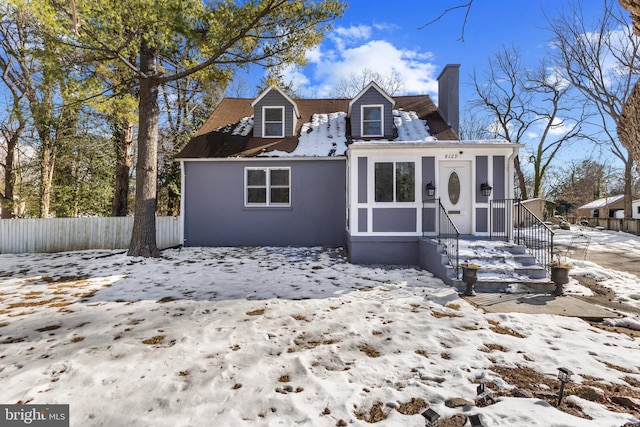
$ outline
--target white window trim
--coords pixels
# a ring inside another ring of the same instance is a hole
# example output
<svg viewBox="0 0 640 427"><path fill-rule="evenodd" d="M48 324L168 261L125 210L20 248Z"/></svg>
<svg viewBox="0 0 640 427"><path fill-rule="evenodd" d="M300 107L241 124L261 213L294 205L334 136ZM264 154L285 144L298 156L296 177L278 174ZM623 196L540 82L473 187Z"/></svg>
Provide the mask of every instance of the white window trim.
<svg viewBox="0 0 640 427"><path fill-rule="evenodd" d="M245 167L244 176L244 207L291 207L291 167ZM270 171L273 170L287 170L289 178L289 186L273 186L273 188L289 188L289 203L271 203L270 197L271 195L270 189L272 188L270 181L271 176ZM248 182L248 170L262 170L266 172L266 179L265 186L253 186L256 187L265 188L266 194L266 203L248 203L248 191L249 187Z"/></svg>
<svg viewBox="0 0 640 427"><path fill-rule="evenodd" d="M262 138L283 138L285 133L285 106L280 106L266 105L262 107ZM266 109L280 109L282 112L282 133L279 135L266 135L265 132L266 128L265 123L281 123L279 122L267 122L265 113Z"/></svg>
<svg viewBox="0 0 640 427"><path fill-rule="evenodd" d="M401 206L409 206L417 203L418 197L417 186L418 188L418 166L416 160L396 160L376 159L372 161L371 170L370 182L372 182L371 189L371 201L373 206L384 206L391 207L392 205ZM378 163L393 163L393 201L379 202L375 200L375 165ZM396 192L396 163L414 163L414 200L412 201L401 202L396 200L397 195Z"/></svg>
<svg viewBox="0 0 640 427"><path fill-rule="evenodd" d="M384 136L385 132L384 125L384 104L370 104L366 105L362 104L361 107L361 136L366 137L380 137ZM364 131L365 126L364 125L365 122L364 117L364 108L380 108L381 112L381 116L380 120L381 126L380 125L381 130L381 134L365 134Z"/></svg>

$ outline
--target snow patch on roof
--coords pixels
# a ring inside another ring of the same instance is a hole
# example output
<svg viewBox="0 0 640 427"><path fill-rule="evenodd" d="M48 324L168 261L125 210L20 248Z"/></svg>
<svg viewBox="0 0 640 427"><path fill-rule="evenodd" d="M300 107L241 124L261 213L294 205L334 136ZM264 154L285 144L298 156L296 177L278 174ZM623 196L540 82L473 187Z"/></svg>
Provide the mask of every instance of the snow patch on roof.
<svg viewBox="0 0 640 427"><path fill-rule="evenodd" d="M607 206L618 201L624 197L624 195L618 195L614 196L598 199L582 206L578 209L589 209L602 208Z"/></svg>
<svg viewBox="0 0 640 427"><path fill-rule="evenodd" d="M290 153L277 150L260 153L259 156L282 157L324 157L343 156L347 149L346 126L346 112L337 112L326 114L313 114L312 121L302 125L298 144L295 150Z"/></svg>
<svg viewBox="0 0 640 427"><path fill-rule="evenodd" d="M411 111L406 112L401 110L393 110L394 122L398 132L398 136L394 141L410 141L414 142L425 141L436 141L435 137L431 135L427 122L419 118L415 112Z"/></svg>
<svg viewBox="0 0 640 427"><path fill-rule="evenodd" d="M247 136L253 130L254 120L253 116L242 118L239 123L235 124L230 124L215 130L224 133L230 133L233 135L243 136Z"/></svg>

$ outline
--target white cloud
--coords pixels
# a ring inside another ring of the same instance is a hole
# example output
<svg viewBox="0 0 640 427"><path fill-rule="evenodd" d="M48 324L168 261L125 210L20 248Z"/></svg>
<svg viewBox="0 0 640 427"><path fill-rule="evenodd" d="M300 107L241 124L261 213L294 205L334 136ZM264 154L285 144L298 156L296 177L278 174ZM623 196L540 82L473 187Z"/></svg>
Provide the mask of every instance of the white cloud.
<svg viewBox="0 0 640 427"><path fill-rule="evenodd" d="M359 26L343 27L337 27L328 35L332 38L341 38L351 40L368 40L371 36L371 27L364 25L357 25Z"/></svg>
<svg viewBox="0 0 640 427"><path fill-rule="evenodd" d="M430 62L434 55L416 50L402 49L385 40L371 40L346 48L342 38L337 42L332 36L333 46L327 43L306 53L310 65L301 71L310 79L312 87L306 88L316 96L327 96L333 87L352 74L359 74L366 69L386 76L394 73L402 80L406 94L427 93L434 95L438 92L436 78L439 67ZM342 34L362 35L366 32L347 31Z"/></svg>
<svg viewBox="0 0 640 427"><path fill-rule="evenodd" d="M371 27L364 25L357 25L359 26L343 27L338 27L336 28L328 34L328 38L334 43L339 51L346 49L346 47L364 40L367 40L371 38Z"/></svg>
<svg viewBox="0 0 640 427"><path fill-rule="evenodd" d="M552 122L549 131L549 135L561 136L571 132L575 125L574 123L568 123L567 120L562 119L555 117Z"/></svg>

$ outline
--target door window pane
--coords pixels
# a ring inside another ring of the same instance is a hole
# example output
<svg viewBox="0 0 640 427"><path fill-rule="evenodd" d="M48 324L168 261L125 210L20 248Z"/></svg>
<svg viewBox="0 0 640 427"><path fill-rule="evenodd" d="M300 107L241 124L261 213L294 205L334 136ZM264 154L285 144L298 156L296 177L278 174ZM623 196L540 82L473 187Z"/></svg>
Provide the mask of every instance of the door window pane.
<svg viewBox="0 0 640 427"><path fill-rule="evenodd" d="M448 184L448 193L450 202L454 205L456 205L460 198L460 180L458 175L456 172L452 172L449 177Z"/></svg>

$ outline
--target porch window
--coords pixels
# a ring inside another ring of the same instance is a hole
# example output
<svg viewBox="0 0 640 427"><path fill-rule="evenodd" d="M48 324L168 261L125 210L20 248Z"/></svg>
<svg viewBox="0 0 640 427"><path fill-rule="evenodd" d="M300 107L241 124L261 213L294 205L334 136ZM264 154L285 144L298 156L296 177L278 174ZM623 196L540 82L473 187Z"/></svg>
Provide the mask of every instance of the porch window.
<svg viewBox="0 0 640 427"><path fill-rule="evenodd" d="M290 168L245 168L245 206L290 206Z"/></svg>
<svg viewBox="0 0 640 427"><path fill-rule="evenodd" d="M415 164L412 162L381 162L375 163L374 170L375 202L415 202Z"/></svg>
<svg viewBox="0 0 640 427"><path fill-rule="evenodd" d="M383 127L383 106L379 105L380 106L362 106L362 136L384 136Z"/></svg>
<svg viewBox="0 0 640 427"><path fill-rule="evenodd" d="M284 137L284 107L263 107L263 137Z"/></svg>

